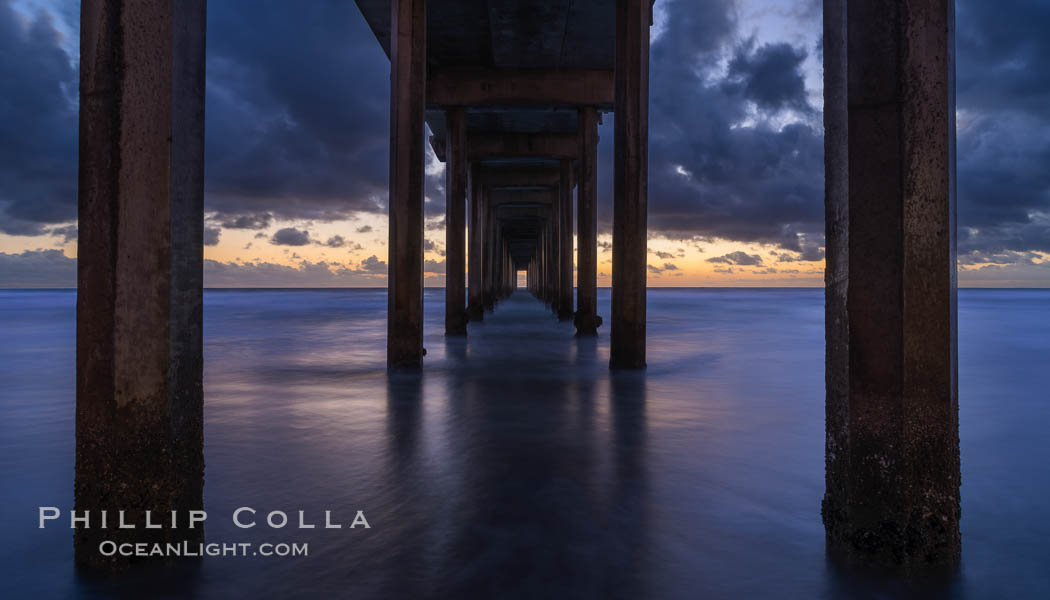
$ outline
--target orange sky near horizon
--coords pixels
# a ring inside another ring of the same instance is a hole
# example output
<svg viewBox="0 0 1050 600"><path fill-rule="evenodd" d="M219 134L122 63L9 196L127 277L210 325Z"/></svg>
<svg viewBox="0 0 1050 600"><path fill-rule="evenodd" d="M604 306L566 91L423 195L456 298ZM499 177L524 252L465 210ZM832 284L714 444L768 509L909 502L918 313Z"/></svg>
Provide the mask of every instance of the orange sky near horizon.
<svg viewBox="0 0 1050 600"><path fill-rule="evenodd" d="M387 231L385 214L359 213L349 220L328 222L310 221L275 221L264 230L222 229L217 245L205 246L205 258L230 266L231 273L215 287L237 286L238 267L278 265L287 269L286 274L302 276L284 280L279 274L268 279L263 287L372 287L385 285L386 276L374 268L378 261L387 261ZM721 239L677 240L654 236L649 239L649 286L657 287L823 287L824 261L802 261L798 255L768 244L750 244ZM61 249L68 258L76 257L76 240L65 242L58 236L13 236L0 234L0 252L17 254L27 250ZM998 269L995 265L960 265L960 285L964 287L1047 287L1050 282L979 277L980 273ZM425 285L435 287L444 286L444 275L433 272L442 270L445 231L436 220L424 234L428 243ZM599 235L598 285L605 288L611 284L611 236ZM285 227L309 232L309 243L295 246L273 244L273 233ZM326 269L333 275L320 278L308 276L307 267ZM244 275L244 286L255 286L249 275ZM1042 256L1042 266L1050 265L1050 256ZM726 259L732 252L735 259Z"/></svg>

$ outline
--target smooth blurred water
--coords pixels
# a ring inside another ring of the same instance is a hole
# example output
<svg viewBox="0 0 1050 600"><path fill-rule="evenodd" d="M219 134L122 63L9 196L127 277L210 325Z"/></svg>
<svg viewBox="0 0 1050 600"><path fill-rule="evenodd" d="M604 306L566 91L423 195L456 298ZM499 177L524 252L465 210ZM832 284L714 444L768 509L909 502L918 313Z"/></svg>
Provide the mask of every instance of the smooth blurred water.
<svg viewBox="0 0 1050 600"><path fill-rule="evenodd" d="M874 598L916 596L1043 598L1050 596L1050 522L1045 511L1050 482L1047 390L1050 386L1050 291L963 290L959 300L960 421L963 479L963 563L957 575L948 581L915 583L844 570L826 560L819 510L823 487L823 290L651 290L649 294L649 368L643 373L609 375L607 330L596 340L574 340L572 325L557 322L531 295L518 294L470 329L468 342L443 338L443 290L426 291L426 366L422 376L388 376L385 369L385 290L206 291L205 299L205 428L207 536L211 542L310 542L308 558L208 558L162 569L144 569L110 581L83 581L73 569L71 531L63 527L36 528L37 505L72 506L74 415L74 291L0 291L0 563L3 597L121 596L429 598L552 597L692 598L703 597ZM373 527L368 530L236 529L228 516L243 505L266 510L304 511L317 523L327 508L347 523L362 509ZM599 312L608 316L608 290L601 290Z"/></svg>

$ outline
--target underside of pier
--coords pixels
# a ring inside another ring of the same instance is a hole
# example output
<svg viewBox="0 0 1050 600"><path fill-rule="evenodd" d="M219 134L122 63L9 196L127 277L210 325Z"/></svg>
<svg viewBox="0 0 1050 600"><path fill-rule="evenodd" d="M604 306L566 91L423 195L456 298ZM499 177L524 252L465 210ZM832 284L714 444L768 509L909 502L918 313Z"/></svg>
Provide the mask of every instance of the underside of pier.
<svg viewBox="0 0 1050 600"><path fill-rule="evenodd" d="M515 272L527 270L529 290L549 304L559 319L574 320L579 335L596 335L603 320L597 314L597 131L602 113L615 113L616 134L613 296L611 322L612 368L640 368L645 366L645 320L648 58L652 0L607 0L592 2L524 2L517 0L358 0L358 6L391 61L390 325L387 363L394 368L419 368L422 363L422 183L424 124L432 134L428 140L438 158L446 163L446 334L466 335L466 322L479 319L517 285Z"/></svg>
<svg viewBox="0 0 1050 600"><path fill-rule="evenodd" d="M457 337L517 286L517 271L526 270L528 288L582 336L597 335L597 213L598 125L604 114L614 113L612 305L608 326L611 368L636 370L646 365L646 242L650 0L358 0L358 5L391 62L388 367L419 370L423 362L424 155L427 143L446 164L446 334ZM824 5L827 267L826 491L823 514L829 547L862 561L912 568L955 564L960 552L956 329L954 0L825 0ZM75 510L126 514L139 524L147 513L200 510L203 502L202 269L203 265L205 0L126 1L84 0L81 9ZM146 530L77 529L77 562L105 569L124 559L101 557L98 541L195 541L201 530L164 528Z"/></svg>

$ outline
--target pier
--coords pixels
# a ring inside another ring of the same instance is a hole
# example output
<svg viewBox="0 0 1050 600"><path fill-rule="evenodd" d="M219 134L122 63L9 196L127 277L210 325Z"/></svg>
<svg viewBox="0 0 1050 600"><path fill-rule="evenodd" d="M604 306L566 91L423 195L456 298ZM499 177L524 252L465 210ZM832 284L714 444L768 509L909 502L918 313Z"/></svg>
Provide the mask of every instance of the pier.
<svg viewBox="0 0 1050 600"><path fill-rule="evenodd" d="M358 6L391 62L388 322L387 363L391 370L423 370L424 159L427 143L446 165L446 335L461 336L517 288L517 271L527 271L528 289L583 338L609 332L611 369L640 370L646 366L646 280L649 31L653 0L574 2L507 0L357 0ZM825 0L824 7L826 162L827 487L822 510L829 548L862 562L912 569L955 564L960 554L956 303L954 0ZM75 510L127 510L132 520L150 511L197 510L203 505L202 287L204 194L205 0L83 0L81 9L76 450ZM597 127L606 114L614 118L612 302L607 321L597 314ZM77 530L77 561L93 567L113 567L95 551L103 531ZM161 529L148 533L161 541L194 540L200 531Z"/></svg>

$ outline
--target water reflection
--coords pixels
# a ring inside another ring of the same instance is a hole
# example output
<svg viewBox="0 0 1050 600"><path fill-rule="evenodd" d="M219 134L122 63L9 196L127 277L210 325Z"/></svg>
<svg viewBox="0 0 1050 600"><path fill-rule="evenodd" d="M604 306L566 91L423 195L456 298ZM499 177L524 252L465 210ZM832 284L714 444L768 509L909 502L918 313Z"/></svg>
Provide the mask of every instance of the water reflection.
<svg viewBox="0 0 1050 600"><path fill-rule="evenodd" d="M384 366L383 290L207 292L205 302L205 432L207 535L211 542L309 542L310 556L285 559L204 558L197 569L165 569L96 584L74 576L69 529L36 529L35 506L72 503L74 292L0 293L0 329L9 335L0 349L0 482L0 522L8 542L0 550L9 597L153 597L160 592L203 598L254 597L536 597L727 598L750 597L1045 597L1050 585L1045 563L1050 521L1040 518L1050 476L1043 425L1050 417L1046 400L1050 292L963 291L960 295L960 431L963 456L963 566L952 582L915 585L840 568L826 560L819 506L824 489L823 296L820 290L649 290L649 369L644 373L608 373L608 337L574 339L573 330L528 296L512 298L458 341L443 338L443 289L425 292L427 365L422 375L389 378ZM342 524L364 509L373 529L237 529L228 517L243 504L262 510L306 511L318 523L329 508ZM608 315L609 293L600 291L598 311Z"/></svg>
<svg viewBox="0 0 1050 600"><path fill-rule="evenodd" d="M598 370L595 340L575 341L571 328L561 327L534 301L521 295L506 302L482 324L472 325L467 343L452 341L445 344L448 406L445 428L451 461L455 463L446 492L452 519L434 519L444 525L439 565L425 595L435 597L545 597L555 589L563 597L637 597L639 560L644 534L641 518L644 439L644 380L614 386L617 432L610 437L596 434L602 429L596 409L598 385L608 384L606 369Z"/></svg>

